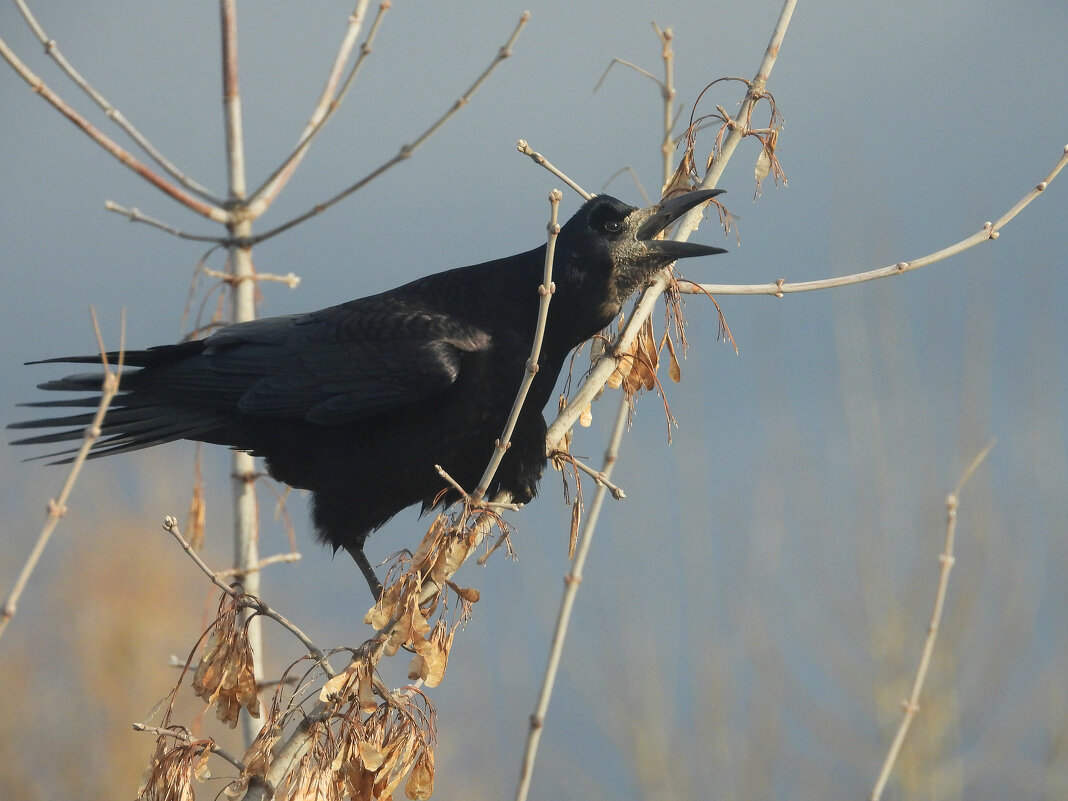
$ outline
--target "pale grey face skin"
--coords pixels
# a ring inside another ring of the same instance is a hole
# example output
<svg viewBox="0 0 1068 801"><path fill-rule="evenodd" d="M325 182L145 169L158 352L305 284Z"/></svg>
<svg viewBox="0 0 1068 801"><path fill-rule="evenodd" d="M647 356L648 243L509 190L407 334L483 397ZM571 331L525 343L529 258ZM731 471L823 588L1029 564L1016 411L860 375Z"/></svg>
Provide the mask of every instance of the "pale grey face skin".
<svg viewBox="0 0 1068 801"><path fill-rule="evenodd" d="M611 285L614 292L607 305L614 306L617 312L630 295L646 284L655 274L679 258L709 255L725 252L722 248L653 238L692 208L719 194L721 189L688 193L649 207L633 210L621 221L618 239L613 240L612 255L614 269Z"/></svg>
<svg viewBox="0 0 1068 801"><path fill-rule="evenodd" d="M644 225L656 215L659 206L635 210L622 221L621 236L618 247L613 248L613 259L615 266L613 285L616 297L612 299L621 304L634 292L650 280L656 273L675 261L676 257L659 253L655 248L662 240L639 239L638 235Z"/></svg>

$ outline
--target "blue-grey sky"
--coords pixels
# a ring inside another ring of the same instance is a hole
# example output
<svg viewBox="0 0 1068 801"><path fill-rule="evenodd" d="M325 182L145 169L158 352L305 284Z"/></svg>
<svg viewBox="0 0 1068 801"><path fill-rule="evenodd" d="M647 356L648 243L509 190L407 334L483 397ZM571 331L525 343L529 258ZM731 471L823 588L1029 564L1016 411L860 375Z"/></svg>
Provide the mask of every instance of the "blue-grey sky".
<svg viewBox="0 0 1068 801"><path fill-rule="evenodd" d="M993 436L999 444L964 493L944 642L942 702L953 735L915 743L929 757L904 790L936 796L947 787L972 799L1058 797L1068 786L1068 756L1053 745L1067 718L1062 678L1068 671L1068 449L1066 445L1068 176L1063 176L992 243L901 278L801 296L719 298L740 353L719 342L711 303L688 299L690 349L681 384L667 387L678 428L669 447L660 399L641 398L616 476L629 498L609 505L598 533L545 737L533 797L689 795L714 798L858 797L874 780L926 629L944 526L943 499L974 454ZM652 81L617 67L595 94L592 89L613 56L661 72L651 21L674 28L678 98L688 105L713 78L754 74L780 7L775 1L551 3L394 4L360 79L282 197L257 226L270 227L308 208L389 158L449 106L503 43L525 6L534 14L514 52L463 111L408 160L344 203L255 250L257 270L301 275L299 289L263 285L263 315L309 310L381 290L430 272L531 248L543 240L548 191L561 183L514 151L521 137L593 192L621 167L632 166L651 193L659 187L660 97ZM744 144L722 180L742 243L705 223L695 240L729 246L730 255L685 263L684 274L721 283L817 279L916 258L963 238L1006 210L1053 167L1068 140L1068 6L1061 2L800 2L769 85L785 118L779 154L789 182L753 201L754 144ZM95 349L86 308L94 305L112 345L123 308L131 347L176 340L192 272L205 249L105 212L109 199L195 232L218 233L118 165L5 69L0 75L0 424L22 419L36 383L58 373L22 361ZM538 501L514 517L517 564L501 559L459 574L484 592L473 622L459 638L444 685L435 691L441 739L437 798L510 792L565 569L568 513L550 472ZM103 2L39 8L41 21L68 58L172 160L221 193L224 181L216 5L204 1L178 4ZM350 8L345 3L241 5L240 57L249 182L256 186L293 144L318 93ZM149 539L163 516L187 508L192 446L176 446L90 465L46 563L78 537L78 507L134 515ZM353 642L366 601L362 581L347 559L333 560L311 541L302 499L290 501L304 562L269 574L265 592L325 644ZM9 586L63 473L0 447L0 592ZM41 77L119 141L124 138L57 73L10 5L0 10L0 34ZM422 528L408 513L370 540L372 560L416 543ZM209 459L211 536L227 532L226 460ZM45 586L32 587L2 645L43 635L31 627ZM595 408L596 426L576 434L574 453L600 458L612 401ZM737 108L738 85L724 84L701 108ZM622 176L607 190L636 205L641 194ZM84 573L68 578L86 595L108 591ZM282 534L268 530L264 551L285 548ZM187 570L179 556L145 570ZM172 647L181 652L196 634L181 632ZM562 216L581 202L566 193Z"/></svg>

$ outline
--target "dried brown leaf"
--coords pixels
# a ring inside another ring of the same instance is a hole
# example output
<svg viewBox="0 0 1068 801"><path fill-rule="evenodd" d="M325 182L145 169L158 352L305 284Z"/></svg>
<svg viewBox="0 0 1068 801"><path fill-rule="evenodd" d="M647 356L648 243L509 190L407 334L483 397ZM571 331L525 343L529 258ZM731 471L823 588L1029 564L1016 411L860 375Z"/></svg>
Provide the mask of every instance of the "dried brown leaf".
<svg viewBox="0 0 1068 801"><path fill-rule="evenodd" d="M405 795L413 801L423 801L430 798L433 792L434 774L434 765L433 752L426 748L416 761L405 785Z"/></svg>
<svg viewBox="0 0 1068 801"><path fill-rule="evenodd" d="M665 339L669 355L669 376L674 383L679 383L681 380L681 370L672 339L669 335L665 334Z"/></svg>
<svg viewBox="0 0 1068 801"><path fill-rule="evenodd" d="M403 588L401 582L397 582L384 589L376 604L367 612L364 618L364 623L379 631L383 629L392 619Z"/></svg>
<svg viewBox="0 0 1068 801"><path fill-rule="evenodd" d="M364 741L360 741L357 745L359 759L363 767L372 772L377 771L382 765L385 759L385 755L380 749L370 742Z"/></svg>
<svg viewBox="0 0 1068 801"><path fill-rule="evenodd" d="M351 664L344 671L338 674L324 683L319 695L319 700L324 703L343 699L343 692L352 677L355 668Z"/></svg>
<svg viewBox="0 0 1068 801"><path fill-rule="evenodd" d="M170 737L160 736L150 762L143 775L137 798L141 801L194 801L193 781L202 781L210 777L207 766L212 740L201 740L175 743Z"/></svg>
<svg viewBox="0 0 1068 801"><path fill-rule="evenodd" d="M592 423L592 408L591 404L587 404L580 414L578 421L580 426L585 427L589 427Z"/></svg>
<svg viewBox="0 0 1068 801"><path fill-rule="evenodd" d="M444 557L440 563L440 574L433 576L440 587L447 577L453 575L465 561L476 546L467 538L458 538L450 539L444 550Z"/></svg>
<svg viewBox="0 0 1068 801"><path fill-rule="evenodd" d="M362 712L371 713L379 707L373 691L373 666L367 658L362 656L356 658L340 673L326 682L319 695L320 701L326 703L334 702L341 704L355 701Z"/></svg>
<svg viewBox="0 0 1068 801"><path fill-rule="evenodd" d="M429 528L412 557L411 563L416 570L424 574L428 572L426 568L426 562L438 548L442 537L448 531L447 519L444 513L439 513Z"/></svg>
<svg viewBox="0 0 1068 801"><path fill-rule="evenodd" d="M762 190L762 182L771 173L776 183L781 179L786 184L786 178L776 154L777 146L778 128L773 128L765 134L757 136L762 144L761 152L758 156L755 168L755 177L756 185L754 197L759 197Z"/></svg>
<svg viewBox="0 0 1068 801"><path fill-rule="evenodd" d="M661 197L667 198L690 191L694 185L690 177L696 173L694 158L694 142L688 138L686 148L678 166L669 180L662 188Z"/></svg>
<svg viewBox="0 0 1068 801"><path fill-rule="evenodd" d="M446 582L452 591L464 601L470 604L477 603L480 599L480 591L474 588L467 588L461 587L450 580Z"/></svg>
<svg viewBox="0 0 1068 801"><path fill-rule="evenodd" d="M633 367L633 344L630 349L626 351L620 351L616 367L606 383L609 388L619 388L628 377Z"/></svg>
<svg viewBox="0 0 1068 801"><path fill-rule="evenodd" d="M399 746L387 757L387 761L378 772L374 788L374 797L380 799L392 795L412 766L414 759L414 754L418 741L417 733L411 727L404 727L394 741Z"/></svg>
<svg viewBox="0 0 1068 801"><path fill-rule="evenodd" d="M195 672L192 687L194 693L210 705L215 703L217 717L231 727L235 727L242 707L246 708L249 714L256 718L260 717L260 710L253 655L244 623L239 618L237 601L225 595L209 641Z"/></svg>
<svg viewBox="0 0 1068 801"><path fill-rule="evenodd" d="M242 760L244 767L238 780L232 782L223 789L228 798L239 798L243 796L252 777L264 775L269 768L273 757L273 749L280 736L280 732L276 724L276 719L272 717L261 729L246 752Z"/></svg>
<svg viewBox="0 0 1068 801"><path fill-rule="evenodd" d="M771 158L766 147L762 147L757 159L754 171L754 175L756 184L756 195L759 196L761 192L761 186L764 179L770 174L771 168Z"/></svg>
<svg viewBox="0 0 1068 801"><path fill-rule="evenodd" d="M284 797L284 801L341 801L342 795L343 783L337 773L328 768L322 768L309 762L298 774L296 781Z"/></svg>
<svg viewBox="0 0 1068 801"><path fill-rule="evenodd" d="M648 367L655 373L658 367L659 359L654 330L651 318L647 318L642 327L639 339L640 345L640 352L646 357Z"/></svg>

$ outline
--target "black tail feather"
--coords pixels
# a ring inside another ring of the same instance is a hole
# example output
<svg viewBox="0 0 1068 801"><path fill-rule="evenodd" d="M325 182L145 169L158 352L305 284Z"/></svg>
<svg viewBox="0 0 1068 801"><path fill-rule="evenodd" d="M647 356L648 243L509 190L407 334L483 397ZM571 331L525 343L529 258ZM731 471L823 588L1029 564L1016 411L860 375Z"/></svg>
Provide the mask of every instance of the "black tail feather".
<svg viewBox="0 0 1068 801"><path fill-rule="evenodd" d="M106 354L109 365L116 366L121 361L124 366L139 367L146 367L181 359L200 352L203 348L203 340L192 340L178 344L158 346L143 350L111 351ZM64 356L26 362L27 365L62 363L73 364L102 364L100 353L89 356Z"/></svg>
<svg viewBox="0 0 1068 801"><path fill-rule="evenodd" d="M135 450L180 439L216 439L209 434L233 423L233 415L207 407L182 405L168 395L173 391L168 378L170 364L195 355L204 349L201 340L123 353L124 367L135 368L121 373L119 393L112 401L101 426L101 438L94 444L90 458ZM101 372L86 372L44 382L38 385L40 389L48 391L92 393L87 396L23 403L26 407L44 409L80 409L85 411L10 423L7 428L17 430L54 429L12 441L12 445L50 445L58 443L72 443L82 439L96 413L87 410L99 405L103 379ZM27 364L100 364L100 356L63 357L34 361ZM60 458L52 464L70 463L78 447L30 457L27 461ZM107 353L109 364L118 364L119 352Z"/></svg>
<svg viewBox="0 0 1068 801"><path fill-rule="evenodd" d="M146 421L136 431L131 427L122 427L107 436L107 427L105 427L105 437L97 441L89 455L90 459L137 450L182 439L197 439L200 434L204 434L218 428L220 424L217 420L196 423L190 420L163 425L160 420ZM85 432L83 427L16 440L11 445L42 445L81 440ZM66 464L71 462L78 447L28 457L25 461L36 461L44 459L55 459L48 464ZM91 415L85 425L91 422Z"/></svg>
<svg viewBox="0 0 1068 801"><path fill-rule="evenodd" d="M56 400L44 401L24 402L15 404L20 407L37 408L60 408L83 407L95 407L99 405L100 400L99 396L95 397L69 398ZM10 427L26 427L19 424L14 424Z"/></svg>

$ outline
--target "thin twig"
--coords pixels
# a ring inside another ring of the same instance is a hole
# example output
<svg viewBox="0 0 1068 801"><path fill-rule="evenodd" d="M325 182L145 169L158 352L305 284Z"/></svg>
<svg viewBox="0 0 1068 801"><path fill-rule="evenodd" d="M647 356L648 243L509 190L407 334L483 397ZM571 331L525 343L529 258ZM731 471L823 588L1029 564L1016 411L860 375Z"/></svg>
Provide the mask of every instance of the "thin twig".
<svg viewBox="0 0 1068 801"><path fill-rule="evenodd" d="M978 245L998 238L1001 230L1046 189L1068 163L1068 146L1065 146L1062 156L1047 176L1022 197L1014 206L994 222L986 222L978 232L956 243L917 259L847 276L804 282L788 283L783 279L764 284L744 285L721 285L679 280L680 292L725 295L770 295L781 298L784 294L820 290L845 286L902 274L946 259Z"/></svg>
<svg viewBox="0 0 1068 801"><path fill-rule="evenodd" d="M281 553L261 559L256 567L257 570L261 570L265 567L275 564L296 562L302 560L302 555L300 552L290 551L292 552Z"/></svg>
<svg viewBox="0 0 1068 801"><path fill-rule="evenodd" d="M539 360L545 332L550 304L555 288L552 278L553 263L556 243L560 230L558 214L562 193L554 188L548 195L551 210L543 271L543 282L538 286L539 302L538 313L530 355L527 361L523 377L502 433L495 443L493 454L473 494L473 498L478 501L488 492L491 482L507 451L511 446L511 438L528 393L539 370Z"/></svg>
<svg viewBox="0 0 1068 801"><path fill-rule="evenodd" d="M372 51L372 44L385 13L391 6L390 0L381 1L378 11L358 56L339 91L337 86L341 73L351 54L363 22L369 0L359 0L349 18L349 24L316 105L292 152L250 197L247 206L249 215L255 219L259 218L279 194L302 161L312 142L340 106L364 62Z"/></svg>
<svg viewBox="0 0 1068 801"><path fill-rule="evenodd" d="M618 357L611 355L607 358L602 358L591 370L583 384L549 427L546 439L546 453L552 451L588 405L592 403L616 368ZM797 0L785 0L782 10L761 64L754 79L749 85L739 115L739 119L747 119L752 107L763 95L765 86L776 59ZM653 310L656 302L671 282L670 273L666 270L656 276L642 292L616 342L614 352L622 353L627 351ZM717 156L699 188L704 189L714 188L728 162L745 134L741 127L734 126L726 137ZM703 207L699 204L681 219L674 236L675 240L684 241L699 223L703 214Z"/></svg>
<svg viewBox="0 0 1068 801"><path fill-rule="evenodd" d="M162 736L171 737L187 745L196 742L188 732L183 729L173 728L162 728L138 722L131 724L134 730L154 734L158 737ZM245 766L243 762L230 754L224 749L220 748L214 739L209 738L205 740L201 740L213 754L228 762L240 771L244 770Z"/></svg>
<svg viewBox="0 0 1068 801"><path fill-rule="evenodd" d="M164 231L178 238L189 240L214 243L220 245L227 243L227 238L207 235L190 234L168 224L144 214L137 207L128 208L109 200L104 205L106 210L119 214L127 218L130 222L143 223Z"/></svg>
<svg viewBox="0 0 1068 801"><path fill-rule="evenodd" d="M230 213L218 205L201 201L158 174L94 126L69 105L38 76L24 64L2 38L0 38L0 55L30 87L32 91L43 98L107 152L134 172L166 194L196 213L215 221L225 223L230 219Z"/></svg>
<svg viewBox="0 0 1068 801"><path fill-rule="evenodd" d="M257 272L250 274L236 275L232 272L214 270L203 266L201 271L205 276L215 278L232 285L245 281L262 282L260 281L276 282L285 284L291 289L295 289L301 283L301 278L292 272L285 275Z"/></svg>
<svg viewBox="0 0 1068 801"><path fill-rule="evenodd" d="M940 571L932 616L909 697L902 704L904 713L871 794L870 801L879 801L913 719L920 709L919 698L930 664L943 612L950 571L955 561L954 548L959 494L966 483L985 459L995 444L992 439L967 467L952 493L947 496L945 503L947 511L946 529L943 553L939 557Z"/></svg>
<svg viewBox="0 0 1068 801"><path fill-rule="evenodd" d="M212 583L230 597L241 600L244 605L258 614L266 617L280 624L297 638L313 658L322 665L324 671L331 677L336 674L328 662L325 654L301 629L271 607L259 597L245 591L240 585L236 587L226 583L219 574L210 568L182 535L176 519L172 516L165 516L162 525L164 530L173 536L185 552Z"/></svg>
<svg viewBox="0 0 1068 801"><path fill-rule="evenodd" d="M643 201L646 206L653 205L653 202L641 181L636 171L628 165L619 169L609 177L602 185L602 191L606 191L610 185L616 178L625 173L630 176Z"/></svg>
<svg viewBox="0 0 1068 801"><path fill-rule="evenodd" d="M499 64L511 55L514 44L530 17L529 12L524 12L508 41L499 50L493 61L454 104L411 143L403 145L397 154L362 178L327 200L318 204L306 212L276 227L248 239L248 244L255 244L275 236L323 212L360 189L397 164L409 158L421 144L434 133L468 103L471 97Z"/></svg>
<svg viewBox="0 0 1068 801"><path fill-rule="evenodd" d="M676 91L674 84L674 55L671 45L673 38L673 32L671 28L660 29L654 22L653 26L662 45L661 57L664 63L665 78L661 86L662 97L664 105L663 114L664 137L661 146L661 150L663 161L663 178L665 187L672 176L672 160L675 144L672 134L678 115L673 110Z"/></svg>
<svg viewBox="0 0 1068 801"><path fill-rule="evenodd" d="M627 67L650 79L663 89L663 83L654 75L650 72L633 63L614 56L595 85L593 91L597 92L604 82L612 68L617 64Z"/></svg>
<svg viewBox="0 0 1068 801"><path fill-rule="evenodd" d="M190 190L216 206L221 206L223 201L211 191L188 176L162 155L132 123L85 79L62 54L55 40L49 37L24 0L14 0L28 25L44 47L46 53L79 88L102 109L105 115L123 130L143 151L176 180Z"/></svg>
<svg viewBox="0 0 1068 801"><path fill-rule="evenodd" d="M667 185L672 173L672 159L675 143L672 133L679 115L674 111L674 102L676 95L674 84L674 55L671 45L673 38L673 32L671 28L662 29L654 22L652 26L662 46L661 57L664 63L665 78L661 80L647 70L631 62L618 58L613 58L593 89L595 93L604 82L612 68L617 64L631 69L653 81L658 86L664 105L664 116L663 121L664 137L661 144L661 150L663 161L663 184Z"/></svg>
<svg viewBox="0 0 1068 801"><path fill-rule="evenodd" d="M530 719L530 726L516 794L516 801L525 801L528 795L540 739L554 686L573 608L601 510L609 489L603 482L598 488L584 524L570 572L564 578L564 589L542 685L535 709ZM619 448L629 415L629 404L625 395L620 398L617 415L605 456L603 475L610 476L618 457Z"/></svg>
<svg viewBox="0 0 1068 801"><path fill-rule="evenodd" d="M0 609L0 637L16 613L18 602L59 521L67 512L67 501L83 466L93 446L101 435L103 422L108 407L118 391L121 377L125 347L125 310L120 317L120 342L118 360L114 373L110 368L95 310L89 308L103 366L101 398L91 423L85 430L81 446L72 461L70 468L58 495L48 501L48 514L38 538L13 587Z"/></svg>
<svg viewBox="0 0 1068 801"><path fill-rule="evenodd" d="M611 492L614 499L621 500L627 497L623 489L609 480L603 471L599 471L580 460L563 451L555 451L549 454L549 458L564 458L577 469L592 477L596 484L606 487Z"/></svg>
<svg viewBox="0 0 1068 801"><path fill-rule="evenodd" d="M522 508L521 504L511 502L499 503L483 500L474 496L474 494L470 493L452 476L440 465L435 464L434 467L440 477L465 499L468 499L471 504L481 509L503 509L511 511L518 511Z"/></svg>
<svg viewBox="0 0 1068 801"><path fill-rule="evenodd" d="M219 575L206 564L196 551L182 535L176 518L168 515L164 517L162 525L164 530L171 534L197 566L212 582L218 588L228 595L235 598L242 594L242 591L225 582Z"/></svg>
<svg viewBox="0 0 1068 801"><path fill-rule="evenodd" d="M572 179L561 171L551 163L540 153L533 150L526 140L520 138L517 142L517 151L528 156L537 164L543 167L564 182L581 196L585 201L594 196L585 190Z"/></svg>
<svg viewBox="0 0 1068 801"><path fill-rule="evenodd" d="M269 557L263 558L252 568L239 571L233 568L217 571L216 575L220 577L229 577L238 575L239 573L243 575L253 572L257 572L270 565L282 563L291 563L303 560L301 552L284 552Z"/></svg>

